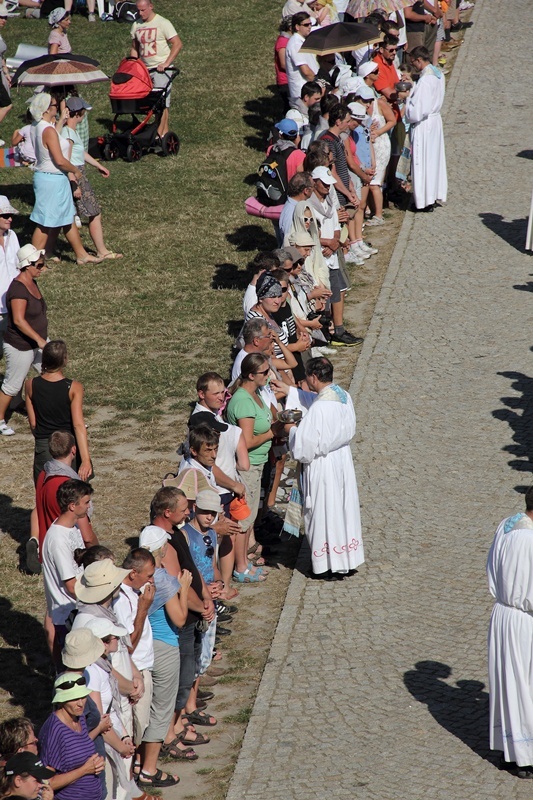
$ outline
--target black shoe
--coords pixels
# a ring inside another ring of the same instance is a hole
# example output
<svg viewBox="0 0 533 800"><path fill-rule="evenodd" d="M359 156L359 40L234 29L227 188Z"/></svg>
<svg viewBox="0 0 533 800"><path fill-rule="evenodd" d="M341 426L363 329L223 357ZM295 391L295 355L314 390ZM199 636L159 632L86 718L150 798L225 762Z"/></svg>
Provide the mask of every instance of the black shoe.
<svg viewBox="0 0 533 800"><path fill-rule="evenodd" d="M38 541L32 537L26 542L26 566L29 573L37 575L41 573L41 564L38 558Z"/></svg>
<svg viewBox="0 0 533 800"><path fill-rule="evenodd" d="M239 611L238 607L233 605L228 605L223 602L219 601L215 601L215 605L218 611L222 613L228 613L233 615Z"/></svg>
<svg viewBox="0 0 533 800"><path fill-rule="evenodd" d="M232 617L229 613L225 612L221 613L217 613L217 624L220 622L230 622L232 621Z"/></svg>
<svg viewBox="0 0 533 800"><path fill-rule="evenodd" d="M198 700L207 701L213 699L215 696L213 692L208 690L206 690L198 689L197 694L197 702Z"/></svg>
<svg viewBox="0 0 533 800"><path fill-rule="evenodd" d="M329 343L332 347L353 346L361 345L363 343L364 339L360 337L356 337L352 335L346 331L343 333L338 335L336 334L332 335L331 339Z"/></svg>
<svg viewBox="0 0 533 800"><path fill-rule="evenodd" d="M463 22L461 21L455 24L452 24L451 29L450 27L451 32L458 32L465 29L472 27L473 23L474 22Z"/></svg>
<svg viewBox="0 0 533 800"><path fill-rule="evenodd" d="M216 631L217 636L227 636L231 634L231 630L227 628L221 627L217 624Z"/></svg>

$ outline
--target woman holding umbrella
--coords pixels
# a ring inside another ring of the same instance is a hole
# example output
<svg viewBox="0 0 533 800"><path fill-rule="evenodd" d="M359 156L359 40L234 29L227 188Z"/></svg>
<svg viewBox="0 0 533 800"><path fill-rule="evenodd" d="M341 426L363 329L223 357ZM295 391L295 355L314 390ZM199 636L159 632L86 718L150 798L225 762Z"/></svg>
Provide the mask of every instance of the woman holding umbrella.
<svg viewBox="0 0 533 800"><path fill-rule="evenodd" d="M51 258L56 240L61 227L75 254L78 264L98 263L103 259L89 255L83 246L79 233L74 223L75 210L68 173L72 173L74 181L82 180L82 171L65 158L70 144L65 140L61 140L54 126L58 108L57 102L47 92L42 92L33 98L29 109L33 119L31 138L35 150L36 160L34 175L35 206L29 218L37 224L32 239L32 244L39 250L45 249L47 257Z"/></svg>

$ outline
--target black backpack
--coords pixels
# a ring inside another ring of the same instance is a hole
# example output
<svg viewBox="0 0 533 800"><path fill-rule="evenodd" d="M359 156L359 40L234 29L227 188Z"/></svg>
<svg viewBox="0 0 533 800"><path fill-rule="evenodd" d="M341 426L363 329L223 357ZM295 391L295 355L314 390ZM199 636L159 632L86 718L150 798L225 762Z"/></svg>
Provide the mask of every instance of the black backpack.
<svg viewBox="0 0 533 800"><path fill-rule="evenodd" d="M138 20L138 11L135 2L130 2L130 0L122 0L116 3L113 13L114 21L132 23Z"/></svg>
<svg viewBox="0 0 533 800"><path fill-rule="evenodd" d="M273 148L270 153L260 165L258 169L258 179L256 182L257 194L257 198L263 205L268 206L283 205L287 199L287 160L294 151L296 145L277 151Z"/></svg>

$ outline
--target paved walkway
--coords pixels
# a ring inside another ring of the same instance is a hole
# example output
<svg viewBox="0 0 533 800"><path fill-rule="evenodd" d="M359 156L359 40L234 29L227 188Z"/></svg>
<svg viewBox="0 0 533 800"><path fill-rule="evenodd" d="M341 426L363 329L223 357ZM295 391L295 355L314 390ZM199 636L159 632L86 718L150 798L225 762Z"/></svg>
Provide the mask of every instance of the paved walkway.
<svg viewBox="0 0 533 800"><path fill-rule="evenodd" d="M530 797L532 786L494 768L494 756L488 753L486 634L491 605L483 566L497 521L523 506L516 489L531 484L533 433L533 367L531 317L533 260L522 251L533 176L531 53L532 5L530 0L477 0L473 27L463 45L448 86L445 114L450 186L449 206L430 215L407 215L351 387L359 422L354 452L361 495L367 565L352 579L336 584L320 584L294 574L227 800L309 800L326 797L347 800L454 800ZM518 154L529 149L529 159Z"/></svg>

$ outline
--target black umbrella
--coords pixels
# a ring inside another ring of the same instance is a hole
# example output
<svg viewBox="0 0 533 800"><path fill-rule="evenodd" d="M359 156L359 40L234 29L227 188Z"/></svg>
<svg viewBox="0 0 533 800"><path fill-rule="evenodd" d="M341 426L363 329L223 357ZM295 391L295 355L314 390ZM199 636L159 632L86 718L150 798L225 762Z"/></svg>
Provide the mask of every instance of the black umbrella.
<svg viewBox="0 0 533 800"><path fill-rule="evenodd" d="M301 52L312 53L316 55L323 55L351 51L365 44L372 44L382 40L382 34L376 26L363 23L339 22L321 28L310 33L301 48Z"/></svg>
<svg viewBox="0 0 533 800"><path fill-rule="evenodd" d="M100 62L87 56L70 54L45 55L23 62L17 70L10 86L28 86L43 85L48 88L56 86L79 84L85 84L108 80L107 76L98 68Z"/></svg>

